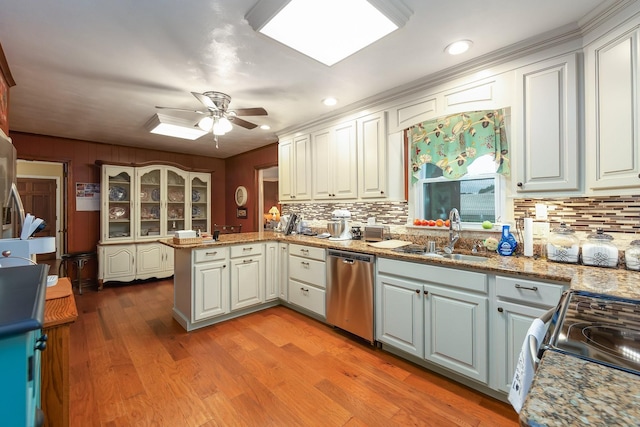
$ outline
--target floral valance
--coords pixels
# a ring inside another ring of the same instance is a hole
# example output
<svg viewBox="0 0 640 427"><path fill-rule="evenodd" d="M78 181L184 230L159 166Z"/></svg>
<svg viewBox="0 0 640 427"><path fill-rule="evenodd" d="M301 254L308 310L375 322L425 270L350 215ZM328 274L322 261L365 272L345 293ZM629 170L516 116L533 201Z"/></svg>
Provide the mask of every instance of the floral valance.
<svg viewBox="0 0 640 427"><path fill-rule="evenodd" d="M443 170L443 176L452 179L457 179L467 174L467 168L475 159L488 154L492 156L497 166L497 172L506 176L510 173L508 145L504 122L505 115L504 110L492 110L468 112L447 116L424 122L409 128L409 139L411 146L412 182L416 182L419 178L419 172L422 165L430 162Z"/></svg>

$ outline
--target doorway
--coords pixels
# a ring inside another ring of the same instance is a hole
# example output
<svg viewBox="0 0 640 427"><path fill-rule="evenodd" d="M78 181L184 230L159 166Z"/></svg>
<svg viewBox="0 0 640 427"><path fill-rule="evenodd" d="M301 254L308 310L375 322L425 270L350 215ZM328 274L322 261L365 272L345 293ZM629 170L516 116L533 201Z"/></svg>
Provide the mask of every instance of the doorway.
<svg viewBox="0 0 640 427"><path fill-rule="evenodd" d="M279 201L278 176L278 166L262 168L258 170L258 187L259 191L258 204L258 209L259 215L257 215L258 223L258 230L263 230L267 225L271 225L271 221L274 215L269 213L272 207L276 207L278 212L275 219L279 219L281 208Z"/></svg>
<svg viewBox="0 0 640 427"><path fill-rule="evenodd" d="M37 254L37 262L59 260L66 246L65 236L63 232L64 216L63 210L64 163L17 160L17 185L20 196L25 209L25 213L29 213L45 221L46 227L35 235L38 237L51 236L55 237L56 252L48 254Z"/></svg>

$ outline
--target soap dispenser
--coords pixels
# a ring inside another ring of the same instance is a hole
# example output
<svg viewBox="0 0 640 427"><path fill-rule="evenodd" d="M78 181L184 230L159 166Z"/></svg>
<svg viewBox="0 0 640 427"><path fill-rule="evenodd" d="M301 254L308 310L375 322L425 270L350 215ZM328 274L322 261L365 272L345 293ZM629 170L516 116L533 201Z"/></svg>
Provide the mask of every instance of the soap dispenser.
<svg viewBox="0 0 640 427"><path fill-rule="evenodd" d="M502 236L498 246L497 252L501 255L506 256L510 256L514 253L517 246L517 242L515 238L511 232L510 234L510 226L505 224L502 229Z"/></svg>

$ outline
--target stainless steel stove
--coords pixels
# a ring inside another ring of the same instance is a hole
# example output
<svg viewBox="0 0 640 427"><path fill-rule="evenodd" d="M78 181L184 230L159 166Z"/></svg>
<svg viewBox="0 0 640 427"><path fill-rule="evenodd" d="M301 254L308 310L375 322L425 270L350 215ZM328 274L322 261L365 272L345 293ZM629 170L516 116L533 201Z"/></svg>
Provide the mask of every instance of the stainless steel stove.
<svg viewBox="0 0 640 427"><path fill-rule="evenodd" d="M571 291L564 294L553 316L551 323L539 352L539 358L545 350L549 349L640 375L640 301L583 291Z"/></svg>

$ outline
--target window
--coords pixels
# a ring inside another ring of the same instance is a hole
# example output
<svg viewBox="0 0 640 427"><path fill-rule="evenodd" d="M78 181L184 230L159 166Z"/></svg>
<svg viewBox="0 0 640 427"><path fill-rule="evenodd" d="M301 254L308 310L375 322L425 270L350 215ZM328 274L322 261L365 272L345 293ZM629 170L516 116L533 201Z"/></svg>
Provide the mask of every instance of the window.
<svg viewBox="0 0 640 427"><path fill-rule="evenodd" d="M467 223L481 223L486 220L493 222L502 217L502 209L504 197L501 183L504 178L500 175L495 173L496 165L491 156L487 155L475 160L468 168L468 172L464 177L454 180L443 177L442 170L434 164L428 163L422 165L420 172L420 179L415 185L416 207L416 214L418 218L431 219L447 219L450 211L454 207L459 210L462 222Z"/></svg>

